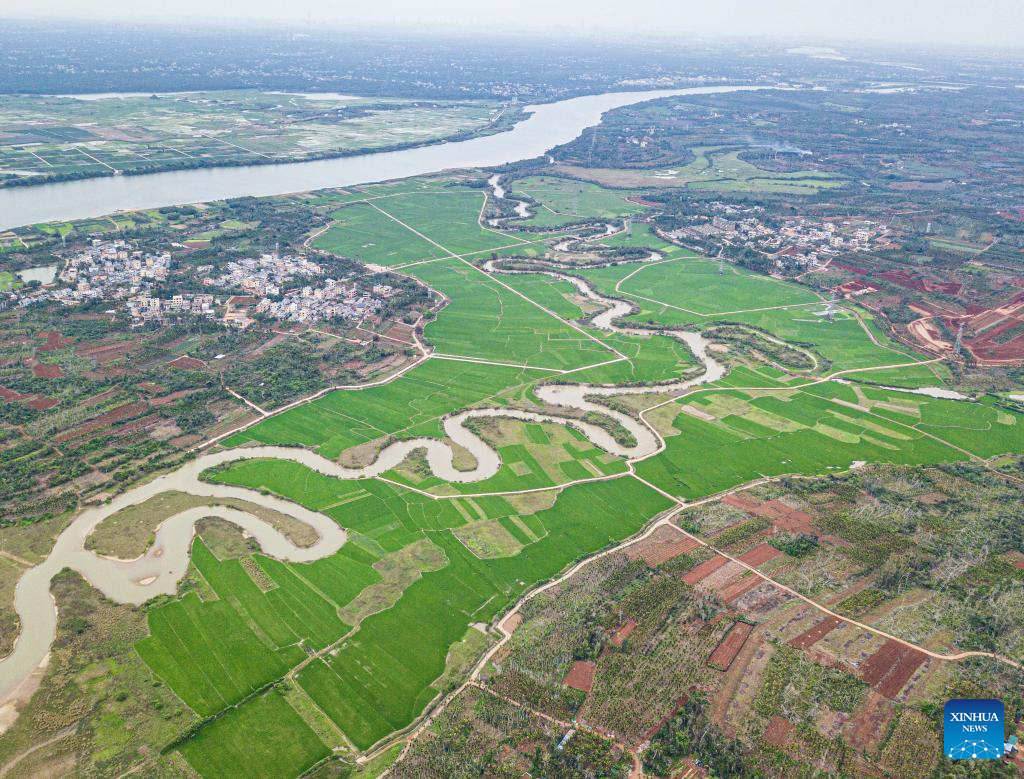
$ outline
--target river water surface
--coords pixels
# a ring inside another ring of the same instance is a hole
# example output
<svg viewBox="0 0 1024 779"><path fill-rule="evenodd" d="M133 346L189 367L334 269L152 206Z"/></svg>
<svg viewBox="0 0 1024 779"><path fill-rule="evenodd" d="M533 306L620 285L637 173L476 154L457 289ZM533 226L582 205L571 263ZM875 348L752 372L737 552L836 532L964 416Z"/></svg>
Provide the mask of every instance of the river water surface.
<svg viewBox="0 0 1024 779"><path fill-rule="evenodd" d="M282 164L189 170L132 176L116 176L31 186L0 189L0 230L34 223L95 217L121 210L151 208L246 196L268 196L417 176L454 168L493 166L540 156L551 148L575 139L583 129L598 123L603 112L622 106L669 96L731 92L760 87L722 86L656 91L606 93L527 107L531 115L508 131L464 141L425 146L399 151L366 154L334 159Z"/></svg>

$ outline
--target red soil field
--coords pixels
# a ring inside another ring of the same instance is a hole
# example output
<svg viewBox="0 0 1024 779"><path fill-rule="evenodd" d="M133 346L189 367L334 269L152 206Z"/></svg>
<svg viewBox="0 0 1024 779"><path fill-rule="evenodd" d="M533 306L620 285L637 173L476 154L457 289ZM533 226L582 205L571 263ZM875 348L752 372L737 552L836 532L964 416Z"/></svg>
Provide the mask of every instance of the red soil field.
<svg viewBox="0 0 1024 779"><path fill-rule="evenodd" d="M832 267L836 267L860 275L865 276L870 275L871 271L863 267L834 261L831 264Z"/></svg>
<svg viewBox="0 0 1024 779"><path fill-rule="evenodd" d="M681 580L690 585L695 585L716 571L728 562L728 559L720 555L716 555L707 561L698 565L683 575Z"/></svg>
<svg viewBox="0 0 1024 779"><path fill-rule="evenodd" d="M918 668L928 658L924 653L893 641L888 641L877 651L860 668L862 679L878 692L888 698L894 698Z"/></svg>
<svg viewBox="0 0 1024 779"><path fill-rule="evenodd" d="M788 643L795 648L802 650L808 649L835 629L843 622L836 617L826 617L806 631L791 639Z"/></svg>
<svg viewBox="0 0 1024 779"><path fill-rule="evenodd" d="M173 402L181 398L186 397L198 391L194 389L189 389L187 390L180 390L161 397L154 398L149 401L150 407L158 408Z"/></svg>
<svg viewBox="0 0 1024 779"><path fill-rule="evenodd" d="M28 397L30 397L13 390L0 386L0 400L14 402L22 400Z"/></svg>
<svg viewBox="0 0 1024 779"><path fill-rule="evenodd" d="M684 537L674 541L662 543L645 548L640 556L650 567L654 568L673 558L691 551L699 546L698 542L692 539Z"/></svg>
<svg viewBox="0 0 1024 779"><path fill-rule="evenodd" d="M752 567L758 567L764 563L776 558L783 553L767 543L762 543L741 555L736 559Z"/></svg>
<svg viewBox="0 0 1024 779"><path fill-rule="evenodd" d="M852 295L865 294L878 291L877 287L870 283L863 283L856 280L852 280L833 288L837 293L845 295Z"/></svg>
<svg viewBox="0 0 1024 779"><path fill-rule="evenodd" d="M749 574L746 576L740 577L732 581L727 585L719 590L719 595L725 603L730 604L744 595L757 587L765 581L762 578L754 574Z"/></svg>
<svg viewBox="0 0 1024 779"><path fill-rule="evenodd" d="M176 369L189 370L199 370L205 368L206 364L201 360L187 356L182 356L168 362L168 365Z"/></svg>
<svg viewBox="0 0 1024 779"><path fill-rule="evenodd" d="M563 685L588 693L592 690L597 667L595 662L591 661L576 661L565 678Z"/></svg>
<svg viewBox="0 0 1024 779"><path fill-rule="evenodd" d="M847 740L852 747L859 750L876 748L881 742L896 711L894 707L888 699L874 691L870 689L862 706L857 710L844 731Z"/></svg>
<svg viewBox="0 0 1024 779"><path fill-rule="evenodd" d="M668 527L659 527L649 536L635 543L624 549L624 553L631 560L643 559L651 568L655 567L678 555L686 553L699 546L699 542L681 535L678 531Z"/></svg>
<svg viewBox="0 0 1024 779"><path fill-rule="evenodd" d="M164 419L158 414L151 414L129 422L113 431L113 435L122 435L150 427L154 426Z"/></svg>
<svg viewBox="0 0 1024 779"><path fill-rule="evenodd" d="M760 501L742 496L737 494L726 495L722 500L722 503L739 509L748 513L753 513L760 505Z"/></svg>
<svg viewBox="0 0 1024 779"><path fill-rule="evenodd" d="M742 648L753 629L753 625L743 622L735 622L718 646L714 649L708 659L708 665L722 671L726 671Z"/></svg>
<svg viewBox="0 0 1024 779"><path fill-rule="evenodd" d="M73 439L120 421L140 414L149 408L148 404L142 400L134 403L124 404L102 414L57 436L54 440L61 442Z"/></svg>
<svg viewBox="0 0 1024 779"><path fill-rule="evenodd" d="M778 500L772 500L764 502L736 495L728 495L721 502L739 509L751 515L769 519L776 531L798 534L800 533L815 534L812 525L814 517L806 513L793 508Z"/></svg>
<svg viewBox="0 0 1024 779"><path fill-rule="evenodd" d="M73 339L65 339L57 330L50 330L48 331L43 331L37 334L37 338L43 339L45 343L37 348L41 352L51 351L67 347L73 342Z"/></svg>
<svg viewBox="0 0 1024 779"><path fill-rule="evenodd" d="M930 293L934 292L951 295L956 295L960 293L962 285L956 282L940 282L929 279L916 279L903 271L885 271L877 275L899 286L917 291Z"/></svg>
<svg viewBox="0 0 1024 779"><path fill-rule="evenodd" d="M33 376L37 378L51 379L62 378L64 373L60 366L53 364L37 363L32 366Z"/></svg>
<svg viewBox="0 0 1024 779"><path fill-rule="evenodd" d="M383 334L391 338L403 341L412 342L412 338L411 334L413 329L411 326L400 323L395 323Z"/></svg>
<svg viewBox="0 0 1024 779"><path fill-rule="evenodd" d="M101 404L114 397L120 392L120 388L114 388L90 397L83 400L77 404L77 408L89 408Z"/></svg>
<svg viewBox="0 0 1024 779"><path fill-rule="evenodd" d="M112 342L103 342L85 347L81 346L74 351L79 355L95 361L100 366L108 364L122 357L133 349L133 344L126 341L116 341Z"/></svg>
<svg viewBox="0 0 1024 779"><path fill-rule="evenodd" d="M775 714L771 719L762 736L764 742L770 746L779 747L784 747L788 741L795 727L791 722Z"/></svg>
<svg viewBox="0 0 1024 779"><path fill-rule="evenodd" d="M617 629L610 639L610 643L616 647L621 647L635 629L638 623L635 619L629 618L622 626Z"/></svg>
<svg viewBox="0 0 1024 779"><path fill-rule="evenodd" d="M724 590L749 572L739 563L731 560L703 578L696 586L703 591L713 591L720 594Z"/></svg>
<svg viewBox="0 0 1024 779"><path fill-rule="evenodd" d="M47 410L59 404L59 400L51 398L41 397L36 397L26 402L26 405L32 409L40 411Z"/></svg>

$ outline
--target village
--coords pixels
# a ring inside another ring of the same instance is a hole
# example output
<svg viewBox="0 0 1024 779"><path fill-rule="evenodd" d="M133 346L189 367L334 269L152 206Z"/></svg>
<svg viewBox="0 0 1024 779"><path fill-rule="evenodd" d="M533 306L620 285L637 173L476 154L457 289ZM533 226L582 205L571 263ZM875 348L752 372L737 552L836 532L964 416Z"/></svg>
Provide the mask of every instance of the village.
<svg viewBox="0 0 1024 779"><path fill-rule="evenodd" d="M353 281L326 277L323 267L303 256L274 252L228 262L217 274L213 265L176 267L170 252L150 253L124 240L93 240L89 247L68 257L57 278L59 286L28 287L15 293L18 306L26 307L50 301L72 306L103 301L120 301L133 326L159 325L186 316L222 321L223 325L245 329L258 318L311 324L338 319L360 320L379 311L393 291L390 285L376 284L368 293ZM170 294L163 288L171 281L188 284L190 276L201 276L201 286L226 293L177 291ZM302 286L288 286L302 281Z"/></svg>
<svg viewBox="0 0 1024 779"><path fill-rule="evenodd" d="M842 254L876 251L897 248L892 242L890 228L882 222L862 218L844 219L818 219L802 216L793 216L769 223L762 206L742 206L716 201L707 205L714 215L694 215L690 222L666 233L673 240L691 244L712 255L720 249L746 249L776 260L776 268L808 270L827 264L833 258Z"/></svg>

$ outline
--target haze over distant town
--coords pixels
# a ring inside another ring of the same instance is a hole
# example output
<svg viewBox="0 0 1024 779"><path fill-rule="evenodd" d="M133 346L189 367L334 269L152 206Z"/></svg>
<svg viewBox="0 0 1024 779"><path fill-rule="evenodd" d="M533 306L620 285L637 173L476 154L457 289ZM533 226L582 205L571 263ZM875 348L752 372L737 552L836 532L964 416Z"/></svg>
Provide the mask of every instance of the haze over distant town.
<svg viewBox="0 0 1024 779"><path fill-rule="evenodd" d="M250 22L282 21L343 27L370 24L450 34L483 30L504 33L530 33L565 39L588 35L615 36L624 41L635 35L680 36L679 45L686 45L688 36L880 41L930 44L1020 47L1024 41L1024 6L1016 0L931 0L927 4L912 0L736 0L726 3L713 0L641 0L625 3L609 0L524 0L511 4L483 4L470 0L436 0L426 4L417 0L388 0L372 3L325 0L301 0L284 4L275 0L179 0L170 11L166 3L152 1L106 0L85 4L70 0L10 1L3 10L9 16L60 19L98 18L124 25L146 20L180 24L210 19Z"/></svg>

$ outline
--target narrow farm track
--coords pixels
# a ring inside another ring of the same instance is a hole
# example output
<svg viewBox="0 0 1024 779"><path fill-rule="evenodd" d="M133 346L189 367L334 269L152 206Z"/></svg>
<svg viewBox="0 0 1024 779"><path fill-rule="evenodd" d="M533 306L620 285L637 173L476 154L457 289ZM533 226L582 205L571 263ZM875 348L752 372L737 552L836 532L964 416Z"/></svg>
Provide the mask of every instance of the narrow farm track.
<svg viewBox="0 0 1024 779"><path fill-rule="evenodd" d="M60 730L49 738L26 749L18 754L2 766L0 766L0 778L7 776L13 770L25 759L38 752L67 738L75 733L75 726L70 726Z"/></svg>

